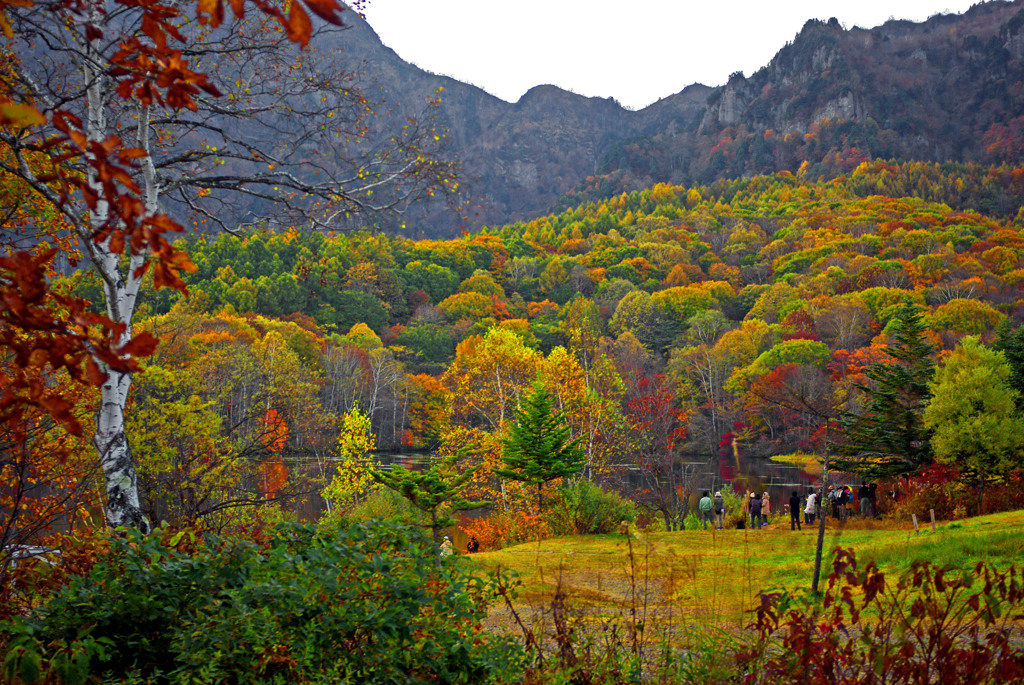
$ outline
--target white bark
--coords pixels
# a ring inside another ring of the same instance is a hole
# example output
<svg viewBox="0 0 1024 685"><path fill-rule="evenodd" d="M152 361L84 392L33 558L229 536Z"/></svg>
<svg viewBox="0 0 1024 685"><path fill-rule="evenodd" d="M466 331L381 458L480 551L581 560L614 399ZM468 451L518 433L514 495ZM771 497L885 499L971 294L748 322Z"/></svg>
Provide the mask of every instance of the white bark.
<svg viewBox="0 0 1024 685"><path fill-rule="evenodd" d="M109 377L101 387L100 407L96 415L96 431L94 440L105 482L106 501L105 512L107 522L111 527L130 526L148 532L150 525L142 514L139 501L135 463L125 431L125 412L132 382L131 374L104 368ZM99 198L95 207L86 209L88 220L79 225L79 237L89 253L94 267L101 277L108 318L126 327L117 343L124 344L132 340L132 323L141 281L134 272L145 263L146 255L132 252L125 275L120 270L119 255L111 250L109 239L98 244L92 239L110 220L110 210L94 168L90 165L87 170L87 182ZM80 44L83 76L87 85L84 132L89 142L101 142L108 136L107 109L111 98L110 83L103 70L104 60L99 39ZM90 5L89 20L100 26L108 12L105 2L101 0ZM157 199L154 184L147 183L147 209L155 213ZM148 133L147 117L140 117L140 138ZM93 154L87 151L86 159L92 162Z"/></svg>

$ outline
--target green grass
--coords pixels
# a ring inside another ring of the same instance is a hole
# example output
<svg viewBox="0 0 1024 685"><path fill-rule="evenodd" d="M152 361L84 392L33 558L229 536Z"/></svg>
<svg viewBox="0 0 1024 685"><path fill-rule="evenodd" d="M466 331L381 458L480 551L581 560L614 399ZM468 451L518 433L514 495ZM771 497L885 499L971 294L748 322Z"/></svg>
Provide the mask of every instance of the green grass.
<svg viewBox="0 0 1024 685"><path fill-rule="evenodd" d="M681 620L711 621L722 627L745 625L760 591L774 589L797 591L809 589L812 575L817 526L805 526L803 532L790 532L787 520L778 517L772 527L761 530L691 531L643 534L629 542L622 535L576 536L549 539L467 557L465 563L484 572L499 569L516 571L522 582L517 608L527 610L547 605L560 583L574 605L596 616L620 615L634 604L658 615L671 614ZM831 570L831 551L838 546L854 550L860 564L872 560L889 575L906 571L914 559L925 559L941 565L970 566L982 561L1003 568L1024 559L1024 510L941 524L933 534L928 522L917 535L909 522L854 521L842 527L831 519L827 521L822 586Z"/></svg>
<svg viewBox="0 0 1024 685"><path fill-rule="evenodd" d="M1024 558L1024 510L980 517L939 525L937 533L932 534L930 524L922 525L922 535L914 537L906 535L904 541L864 541L865 557L873 560L883 569L897 571L907 570L914 559L926 559L938 565L963 566L973 566L982 561L1003 568L1020 563Z"/></svg>

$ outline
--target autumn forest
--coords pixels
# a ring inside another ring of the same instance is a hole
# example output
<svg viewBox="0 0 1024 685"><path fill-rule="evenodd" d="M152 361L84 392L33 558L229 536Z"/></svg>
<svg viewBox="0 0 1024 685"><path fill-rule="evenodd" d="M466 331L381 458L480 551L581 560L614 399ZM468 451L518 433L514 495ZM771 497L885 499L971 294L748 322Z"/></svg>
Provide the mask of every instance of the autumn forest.
<svg viewBox="0 0 1024 685"><path fill-rule="evenodd" d="M722 490L722 536L756 529L749 493L771 487L743 463L798 463L796 502L838 483L872 482L891 497L863 511L862 530L882 534L930 512L933 526L1024 510L1024 172L1019 118L984 126L983 160L919 162L896 139L883 141L892 158L867 153L876 123L828 117L783 135L738 124L721 129L694 182L676 185L679 150L657 136L608 144L602 162L542 215L476 227L444 240L418 205L463 210L460 167L434 91L420 116L383 110L333 66L320 34L342 24L348 9L330 0L284 3L201 0L190 10L149 1L74 2L0 2L0 204L4 208L0 261L0 682L731 682L740 668L752 683L811 673L811 648L797 664L774 654L777 644L828 645L849 621L828 597L844 582L873 602L886 580L847 549L824 550L825 507L799 564L814 563L810 594L788 615L782 595L760 594L755 643L701 643L707 655L729 654L727 675L695 677L695 645L659 624L660 648L647 643L637 611L637 551L696 535L712 490ZM563 538L610 545L629 563L631 589L597 659L594 614L569 629L561 583L548 583L555 648L527 626L501 551ZM1024 658L1004 633L991 632L949 659L1001 669L992 683L1024 678ZM990 627L1000 601L1021 608L1017 570L982 566L990 612L949 595ZM845 668L916 674L894 682L931 682L903 642L884 660L844 651ZM912 586L947 590L926 565ZM512 616L501 630L488 622L502 603ZM801 612L826 622L809 636Z"/></svg>
<svg viewBox="0 0 1024 685"><path fill-rule="evenodd" d="M848 456L884 450L844 434L838 422L869 412L868 370L890 362L901 309L910 306L931 366L958 357L967 338L987 349L1006 349L1005 393L1020 387L1022 247L1018 217L958 208L964 197L991 196L996 205L1012 205L1022 171L1012 168L872 162L828 182L787 173L689 188L664 185L447 241L411 240L378 233L269 232L191 237L175 243L197 266L184 276L189 295L145 288L136 325L162 341L135 379L127 432L139 464L141 493L147 516L178 525L240 525L271 510L317 512L336 466L346 419L363 418L374 448L389 453L453 453L466 444L475 446L468 464L480 465L468 494L501 509L510 505L509 485L493 471L501 466L502 442L514 413L539 378L585 450L585 473L641 504L670 529L682 525L698 485L671 477L681 452L711 455L735 449L756 457L798 453L820 454L854 442ZM859 464L864 475L904 476L934 460L930 455L901 465ZM66 282L73 294L99 302L98 277L79 271ZM989 464L997 481L1016 468L1013 447ZM970 469L972 456L953 450L941 462ZM623 470L652 473L624 490ZM351 478L369 490L371 482L354 463ZM80 396L83 425L94 400ZM792 375L818 380L797 388Z"/></svg>

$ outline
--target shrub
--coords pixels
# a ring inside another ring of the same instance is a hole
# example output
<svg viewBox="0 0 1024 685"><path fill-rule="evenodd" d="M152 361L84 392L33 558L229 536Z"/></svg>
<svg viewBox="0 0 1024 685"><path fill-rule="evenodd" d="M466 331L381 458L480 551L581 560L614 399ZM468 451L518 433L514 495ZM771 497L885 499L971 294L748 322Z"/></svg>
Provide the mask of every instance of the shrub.
<svg viewBox="0 0 1024 685"><path fill-rule="evenodd" d="M636 507L630 502L623 499L618 493L607 491L596 484L586 480L581 480L575 484L566 484L559 488L548 503L546 519L551 533L555 535L586 534L606 534L617 532L622 521L635 522L637 518Z"/></svg>
<svg viewBox="0 0 1024 685"><path fill-rule="evenodd" d="M725 529L735 529L740 522L746 523L747 517L742 511L743 496L730 488L722 492L723 496L725 509L724 526Z"/></svg>
<svg viewBox="0 0 1024 685"><path fill-rule="evenodd" d="M911 571L893 583L872 562L859 572L853 551L837 549L824 598L797 599L785 593L762 594L755 625L760 639L750 650L741 650L737 655L747 683L897 683L1024 682L1024 654L1015 635L1015 624L1021 619L1024 606L1024 575L1014 567L1003 573L981 564L972 569L939 567L926 561L914 562Z"/></svg>
<svg viewBox="0 0 1024 685"><path fill-rule="evenodd" d="M550 531L547 522L543 516L533 512L516 510L493 512L487 516L469 520L458 527L470 538L476 538L482 551L499 549L505 546L550 537Z"/></svg>
<svg viewBox="0 0 1024 685"><path fill-rule="evenodd" d="M427 517L421 512L410 504L408 500L399 493L388 488L378 488L363 501L351 509L324 519L333 528L343 528L359 523L364 523L372 521L383 521L411 525L425 525L429 522Z"/></svg>
<svg viewBox="0 0 1024 685"><path fill-rule="evenodd" d="M72 535L59 534L44 538L45 548L60 551L15 560L11 558L17 550L14 546L0 552L0 562L6 569L6 574L0 574L0 623L25 613L62 589L75 576L85 572L109 550L109 538L103 533L91 528L86 528Z"/></svg>
<svg viewBox="0 0 1024 685"><path fill-rule="evenodd" d="M687 515L684 521L683 529L688 530L697 530L701 528L701 520L697 513L692 509Z"/></svg>
<svg viewBox="0 0 1024 685"><path fill-rule="evenodd" d="M905 494L889 508L889 512L894 518L909 519L912 514L917 514L918 518L927 517L929 510L933 509L938 520L952 520L966 517L968 508L972 500L976 501L976 495L968 490L962 483L951 481L940 483L926 483L907 481Z"/></svg>
<svg viewBox="0 0 1024 685"><path fill-rule="evenodd" d="M917 474L908 478L901 478L880 484L878 491L879 510L886 516L905 519L910 518L911 514L917 514L919 518L927 516L930 509L934 509L937 518L941 520L953 520L968 517L1024 508L1024 481L1019 473L1012 474L1003 481L986 486L984 493L984 508L979 512L977 491L971 478L962 474L953 466L933 464L923 469ZM888 496L891 491L899 492L899 499L894 501Z"/></svg>
<svg viewBox="0 0 1024 685"><path fill-rule="evenodd" d="M522 665L522 650L508 640L483 634L479 625L496 582L465 578L452 564L435 569L437 558L426 538L399 527L375 523L319 535L312 527L278 526L266 546L211 537L195 553L184 552L154 536L131 535L115 542L112 553L32 615L0 626L7 647L3 678L5 682L83 682L87 680L182 683L207 682L244 683L327 682L492 682L515 678Z"/></svg>
<svg viewBox="0 0 1024 685"><path fill-rule="evenodd" d="M1024 477L1018 472L1008 477L1005 482L995 484L986 487L984 498L984 510L979 514L985 514L1024 509Z"/></svg>

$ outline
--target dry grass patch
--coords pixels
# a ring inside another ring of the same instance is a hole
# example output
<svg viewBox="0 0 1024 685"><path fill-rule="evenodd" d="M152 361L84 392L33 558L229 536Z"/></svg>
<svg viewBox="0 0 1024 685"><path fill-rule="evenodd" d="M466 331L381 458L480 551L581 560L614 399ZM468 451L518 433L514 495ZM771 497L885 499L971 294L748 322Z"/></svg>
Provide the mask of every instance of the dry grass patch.
<svg viewBox="0 0 1024 685"><path fill-rule="evenodd" d="M560 537L528 543L497 551L472 555L466 561L482 571L512 570L522 583L515 607L524 617L543 615L560 585L569 603L593 617L617 616L634 610L648 620L690 622L698 621L728 630L740 629L751 621L750 611L762 590L779 589L798 591L809 588L812 575L817 526L805 526L802 532L790 532L787 520L765 529L638 534L629 539L618 535ZM831 550L838 546L854 550L860 560L874 559L882 569L895 573L905 570L914 558L969 567L982 560L1000 567L1024 559L1024 512L1013 512L939 525L933 534L929 523L916 535L910 522L854 520L842 526L830 519L827 523L823 579L831 569ZM494 616L506 613L500 607Z"/></svg>

